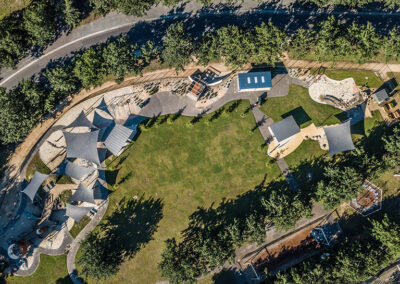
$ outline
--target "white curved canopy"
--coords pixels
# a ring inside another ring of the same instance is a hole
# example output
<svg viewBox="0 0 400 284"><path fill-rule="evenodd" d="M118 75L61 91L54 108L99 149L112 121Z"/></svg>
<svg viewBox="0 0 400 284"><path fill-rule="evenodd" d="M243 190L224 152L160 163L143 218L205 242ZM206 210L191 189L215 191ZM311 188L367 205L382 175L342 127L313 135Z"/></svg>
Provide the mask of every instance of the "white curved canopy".
<svg viewBox="0 0 400 284"><path fill-rule="evenodd" d="M90 203L95 204L94 197L94 193L93 189L91 189L81 184L80 183L77 189L74 194L73 194L69 200L70 201L82 202L86 202Z"/></svg>
<svg viewBox="0 0 400 284"><path fill-rule="evenodd" d="M68 128L79 127L86 127L91 128L95 127L93 125L87 118L83 111L81 111L81 112L75 120L70 124L65 127L64 128L64 129Z"/></svg>
<svg viewBox="0 0 400 284"><path fill-rule="evenodd" d="M60 166L57 172L59 174L68 176L75 179L80 180L91 173L96 170L94 167L84 167L73 163L69 161L64 161Z"/></svg>
<svg viewBox="0 0 400 284"><path fill-rule="evenodd" d="M43 182L48 176L48 175L40 173L36 171L33 178L32 179L28 185L22 192L28 196L31 200L33 202L35 195L39 188Z"/></svg>
<svg viewBox="0 0 400 284"><path fill-rule="evenodd" d="M76 221L77 222L78 222L94 207L85 207L72 205L67 203L66 206L66 215L70 217Z"/></svg>

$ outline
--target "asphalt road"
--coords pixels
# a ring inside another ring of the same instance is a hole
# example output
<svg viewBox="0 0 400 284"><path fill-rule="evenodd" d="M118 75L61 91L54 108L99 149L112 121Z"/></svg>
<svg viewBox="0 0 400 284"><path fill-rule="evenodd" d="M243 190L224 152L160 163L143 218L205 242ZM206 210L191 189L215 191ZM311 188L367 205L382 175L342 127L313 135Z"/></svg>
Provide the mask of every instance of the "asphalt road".
<svg viewBox="0 0 400 284"><path fill-rule="evenodd" d="M140 18L114 13L85 25L79 27L68 34L63 34L39 56L30 56L22 60L15 69L2 69L0 73L0 87L12 88L23 78L27 78L38 73L51 62L70 55L83 49L106 41L111 38L127 32L131 42L143 43L150 39L159 44L166 30L171 23L178 21L184 21L190 32L196 36L205 31L213 30L219 27L230 24L252 26L268 20L290 32L298 28L316 25L330 15L335 15L344 22L353 21L360 23L372 22L379 32L384 34L394 26L400 24L400 12L393 12L389 13L377 11L373 12L363 11L307 10L290 6L293 0L282 0L278 6L269 6L265 4L260 4L256 1L246 1L239 6L233 7L215 6L205 10L196 2L188 2L177 8L173 9L161 6L153 7L145 16Z"/></svg>

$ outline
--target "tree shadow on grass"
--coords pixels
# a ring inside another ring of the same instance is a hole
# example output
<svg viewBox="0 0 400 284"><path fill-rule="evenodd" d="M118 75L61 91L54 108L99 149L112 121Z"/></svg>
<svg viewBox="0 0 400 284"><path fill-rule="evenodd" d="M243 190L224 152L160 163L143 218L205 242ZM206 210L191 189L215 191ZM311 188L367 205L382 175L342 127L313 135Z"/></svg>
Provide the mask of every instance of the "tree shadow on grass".
<svg viewBox="0 0 400 284"><path fill-rule="evenodd" d="M81 248L82 254L78 262L82 269L83 274L90 277L101 279L117 273L122 263L126 260L135 256L135 254L153 239L153 235L157 231L159 222L163 216L162 211L163 205L161 199L156 199L152 198L146 199L142 196L137 199L126 200L123 198L117 205L112 215L107 217L101 224L99 230L92 232L82 244Z"/></svg>
<svg viewBox="0 0 400 284"><path fill-rule="evenodd" d="M310 121L311 121L311 119L304 109L300 106L286 113L281 116L282 118L286 118L292 115L298 125L300 126Z"/></svg>
<svg viewBox="0 0 400 284"><path fill-rule="evenodd" d="M71 284L73 283L69 275L66 275L66 276L62 278L58 278L55 283L58 284Z"/></svg>

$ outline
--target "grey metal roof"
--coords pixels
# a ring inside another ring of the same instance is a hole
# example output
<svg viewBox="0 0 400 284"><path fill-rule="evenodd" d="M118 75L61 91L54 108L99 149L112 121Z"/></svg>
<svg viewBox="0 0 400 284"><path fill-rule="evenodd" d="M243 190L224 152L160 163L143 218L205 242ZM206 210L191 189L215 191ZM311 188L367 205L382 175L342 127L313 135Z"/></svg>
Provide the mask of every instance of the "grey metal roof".
<svg viewBox="0 0 400 284"><path fill-rule="evenodd" d="M332 156L337 153L341 152L355 149L352 139L351 134L350 124L350 120L348 120L340 125L325 127L323 128L327 138L329 147L329 154Z"/></svg>
<svg viewBox="0 0 400 284"><path fill-rule="evenodd" d="M66 215L70 217L76 221L77 222L78 222L94 207L85 207L72 205L67 203L66 206Z"/></svg>
<svg viewBox="0 0 400 284"><path fill-rule="evenodd" d="M293 116L291 115L280 121L271 125L270 128L278 142L280 142L300 132L300 129L295 120Z"/></svg>
<svg viewBox="0 0 400 284"><path fill-rule="evenodd" d="M389 98L389 94L388 96L386 89L383 89L373 94L373 97L374 99L378 104L383 102Z"/></svg>
<svg viewBox="0 0 400 284"><path fill-rule="evenodd" d="M93 189L91 189L81 184L80 183L77 189L74 194L73 194L69 200L69 201L84 202L88 202L94 204L94 193Z"/></svg>
<svg viewBox="0 0 400 284"><path fill-rule="evenodd" d="M97 170L93 167L84 167L73 163L68 161L64 161L60 166L57 172L57 174L65 175L75 179L81 180L84 176L88 175L94 171Z"/></svg>
<svg viewBox="0 0 400 284"><path fill-rule="evenodd" d="M83 111L81 111L81 112L73 122L65 127L64 128L81 127L87 127L91 128L95 127L93 125L87 118Z"/></svg>
<svg viewBox="0 0 400 284"><path fill-rule="evenodd" d="M33 178L32 179L28 185L22 192L25 193L33 202L36 193L39 188L43 182L48 176L48 175L40 173L36 171Z"/></svg>
<svg viewBox="0 0 400 284"><path fill-rule="evenodd" d="M94 112L93 121L93 125L97 126L96 127L101 129L104 128L108 127L109 125L113 123L114 120L109 118L107 118L103 116L96 110Z"/></svg>
<svg viewBox="0 0 400 284"><path fill-rule="evenodd" d="M63 132L64 136L66 140L67 150L67 158L82 158L100 165L99 157L97 147L98 138L99 134L99 130L94 131L86 133L77 133Z"/></svg>
<svg viewBox="0 0 400 284"><path fill-rule="evenodd" d="M112 155L118 156L118 155L125 144L130 137L134 130L131 129L121 125L114 123L113 127L110 133L107 137L104 142L104 144L107 148L109 150L114 154Z"/></svg>

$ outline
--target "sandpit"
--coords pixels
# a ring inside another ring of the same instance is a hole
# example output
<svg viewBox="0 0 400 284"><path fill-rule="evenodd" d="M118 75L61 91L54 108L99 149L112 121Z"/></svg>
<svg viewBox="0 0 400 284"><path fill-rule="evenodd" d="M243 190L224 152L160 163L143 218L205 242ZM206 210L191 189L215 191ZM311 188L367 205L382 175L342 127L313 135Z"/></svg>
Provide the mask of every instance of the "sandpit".
<svg viewBox="0 0 400 284"><path fill-rule="evenodd" d="M339 81L328 78L326 75L318 75L314 83L310 85L309 90L310 97L315 101L322 104L329 104L341 109L347 109L353 102L358 101L359 95L359 89L356 84L353 78L349 78Z"/></svg>

